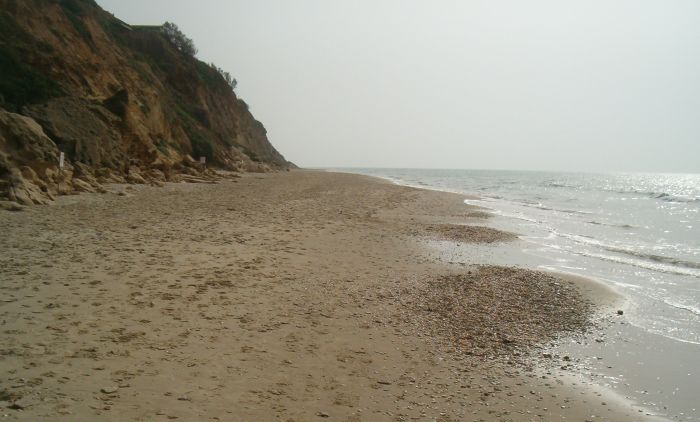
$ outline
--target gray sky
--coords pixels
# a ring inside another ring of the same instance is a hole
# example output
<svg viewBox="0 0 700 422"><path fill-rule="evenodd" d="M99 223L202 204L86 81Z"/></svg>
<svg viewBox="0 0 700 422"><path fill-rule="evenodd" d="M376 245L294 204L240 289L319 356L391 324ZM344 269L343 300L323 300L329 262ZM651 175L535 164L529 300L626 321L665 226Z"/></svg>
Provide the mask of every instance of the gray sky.
<svg viewBox="0 0 700 422"><path fill-rule="evenodd" d="M700 1L692 0L536 0L426 1L409 0L341 1L317 0L183 1L161 0L97 0L102 7L131 24L155 24L173 20L196 43L200 59L220 65L239 80L238 92L265 125L272 143L289 159L302 166L454 168L603 171L607 170L700 172Z"/></svg>

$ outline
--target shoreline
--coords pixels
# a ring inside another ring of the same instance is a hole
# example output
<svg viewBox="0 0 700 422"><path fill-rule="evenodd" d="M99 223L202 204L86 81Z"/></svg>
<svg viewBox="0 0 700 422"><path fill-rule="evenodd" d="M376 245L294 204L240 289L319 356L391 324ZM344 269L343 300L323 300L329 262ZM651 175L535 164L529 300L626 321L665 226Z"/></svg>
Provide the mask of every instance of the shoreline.
<svg viewBox="0 0 700 422"><path fill-rule="evenodd" d="M515 264L520 267L531 268L575 284L585 298L595 304L594 314L595 328L585 335L589 342L594 337L618 337L618 343L632 336L628 331L622 337L615 330L615 322L612 316L628 306L631 299L618 290L614 285L591 276L557 269L551 269L541 265L533 265L528 258ZM602 353L600 348L583 347L563 348L566 338L551 348L562 356L571 354L579 363L575 373L560 372L559 376L568 380L569 384L586 384L592 389L603 389L603 395L623 408L632 408L650 420L662 421L673 420L670 416L655 414L660 410L639 402L640 397L631 397L630 393L633 388L623 392L617 390L617 386L603 381L606 376L601 373L594 374L595 365L591 363L601 359L600 355L610 356L610 352ZM468 221L477 221L485 227L494 227L487 222L496 218L509 218L509 216L493 213L491 209L470 202L481 198L477 195L464 191L430 186L422 184L405 183L387 176L356 173L346 170L327 169L323 171L344 173L369 177L398 186L415 189L461 196L465 206L476 210ZM452 244L447 248L455 248L461 246L457 240L444 237L438 241L441 245L430 245L428 249L445 249L444 243ZM509 262L517 256L523 256L522 252L511 249L502 253ZM472 254L467 254L467 259L462 257L457 261L478 261L483 254L483 250ZM550 373L543 360L537 370L541 375ZM502 247L512 245L511 239L504 238L497 241ZM508 235L518 235L498 227L499 231ZM451 264L454 256L449 260L445 259L443 254L442 260ZM477 214L484 210L482 216ZM581 343L572 339L575 344ZM495 261L501 262L502 258Z"/></svg>
<svg viewBox="0 0 700 422"><path fill-rule="evenodd" d="M446 247L449 240L443 239L429 246L431 250L442 250L438 255L446 262L460 261L465 262L478 261L485 256L491 256L487 261L499 265L513 264L543 271L574 282L580 287L585 296L597 303L595 330L582 341L572 341L572 345L559 344L561 355L577 356L579 382L587 383L594 387L606 389L606 394L625 405L633 407L648 416L655 415L656 420L698 420L692 396L697 384L690 379L692 367L670 365L675 360L692 363L695 343L669 337L648 331L643 327L637 325L626 316L634 302L632 298L621 291L614 282L598 279L595 275L576 273L545 265L542 259L524 253L519 244L503 243L499 251L479 245L478 250L462 254L446 253L444 249L459 247L458 242ZM486 210L485 214L493 218L487 226L494 227L493 222L503 223L503 219L522 218L497 212L493 209L472 203L478 196L468 192L400 182L382 175L371 175L399 186L463 195L465 205ZM660 396L648 396L648 390L658 390L659 395L666 387L684 390L684 398L677 401L674 394L664 396L665 401L659 402ZM669 379L660 387L652 378L644 375L644 365L647 360L657 366L655 373ZM641 373L625 359L637 359L636 347L649 350L649 341L657 345L653 352L647 352L644 362L637 361ZM496 224L497 229L504 231L514 230L511 225ZM614 368L627 368L623 375ZM612 348L604 345L611 341ZM619 311L624 312L624 317L619 316ZM675 411L668 411L675 406Z"/></svg>
<svg viewBox="0 0 700 422"><path fill-rule="evenodd" d="M5 411L14 419L89 420L97 416L106 420L220 417L304 420L329 417L338 420L406 420L429 417L444 420L509 418L584 419L595 413L597 420L637 420L642 415L625 403L601 402L591 386L565 385L557 374L540 378L529 372L488 362L474 366L437 339L427 337L397 316L403 310L386 295L439 274L455 273L463 268L428 258L423 244L410 231L418 225L464 218L463 196L381 183L370 177L326 172L295 171L285 174L250 175L215 185L168 185L162 189L134 186L128 196L89 194L59 200L57 204L10 215L2 227L3 272L9 274L2 305L4 350L0 371L7 381L0 388L20 409Z"/></svg>
<svg viewBox="0 0 700 422"><path fill-rule="evenodd" d="M557 270L545 270L545 271L565 280L570 281L577 285L582 294L595 303L600 313L604 313L610 315L622 308L629 299L613 287L603 281L590 277L574 273Z"/></svg>

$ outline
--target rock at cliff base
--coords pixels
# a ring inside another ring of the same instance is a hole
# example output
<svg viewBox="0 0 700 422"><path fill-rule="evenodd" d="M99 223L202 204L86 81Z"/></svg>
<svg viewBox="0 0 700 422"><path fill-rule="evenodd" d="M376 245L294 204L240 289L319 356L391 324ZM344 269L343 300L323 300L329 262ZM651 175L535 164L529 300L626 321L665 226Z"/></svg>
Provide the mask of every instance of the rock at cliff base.
<svg viewBox="0 0 700 422"><path fill-rule="evenodd" d="M0 200L0 210L11 211L21 211L25 209L25 207L21 205L16 202L10 201L4 201Z"/></svg>

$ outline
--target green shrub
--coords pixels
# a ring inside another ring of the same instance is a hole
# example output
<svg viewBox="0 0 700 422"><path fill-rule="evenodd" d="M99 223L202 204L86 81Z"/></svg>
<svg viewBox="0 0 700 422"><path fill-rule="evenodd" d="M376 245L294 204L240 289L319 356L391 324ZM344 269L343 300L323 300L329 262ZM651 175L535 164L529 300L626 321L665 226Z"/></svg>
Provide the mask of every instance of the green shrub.
<svg viewBox="0 0 700 422"><path fill-rule="evenodd" d="M210 162L213 158L214 150L214 146L211 140L199 134L192 134L190 138L192 149L193 156L196 160L203 156Z"/></svg>
<svg viewBox="0 0 700 422"><path fill-rule="evenodd" d="M54 97L63 95L63 91L57 83L35 69L20 62L13 53L5 49L0 46L0 89L0 99L5 107L15 110L19 110L24 105L42 102Z"/></svg>
<svg viewBox="0 0 700 422"><path fill-rule="evenodd" d="M188 38L178 27L176 24L169 22L165 22L162 27L162 32L166 37L175 47L178 50L189 56L194 57L197 53L197 49L192 39Z"/></svg>
<svg viewBox="0 0 700 422"><path fill-rule="evenodd" d="M59 4L61 5L64 10L74 15L81 16L87 15L91 9L97 6L95 2L91 0L59 0Z"/></svg>
<svg viewBox="0 0 700 422"><path fill-rule="evenodd" d="M158 140L155 146L162 154L168 157L170 157L170 152L168 148L167 142L163 139L158 139Z"/></svg>
<svg viewBox="0 0 700 422"><path fill-rule="evenodd" d="M204 84L210 87L216 87L220 81L219 76L215 70L205 63L201 61L196 61L195 68L200 79Z"/></svg>
<svg viewBox="0 0 700 422"><path fill-rule="evenodd" d="M236 91L235 90L237 86L237 81L236 79L232 77L230 73L217 66L216 64L210 62L209 66L217 72L219 73L219 74L231 89L232 90Z"/></svg>
<svg viewBox="0 0 700 422"><path fill-rule="evenodd" d="M60 4L71 23L78 33L87 41L92 42L92 34L82 19L90 13L90 8L94 3L89 0L60 0Z"/></svg>

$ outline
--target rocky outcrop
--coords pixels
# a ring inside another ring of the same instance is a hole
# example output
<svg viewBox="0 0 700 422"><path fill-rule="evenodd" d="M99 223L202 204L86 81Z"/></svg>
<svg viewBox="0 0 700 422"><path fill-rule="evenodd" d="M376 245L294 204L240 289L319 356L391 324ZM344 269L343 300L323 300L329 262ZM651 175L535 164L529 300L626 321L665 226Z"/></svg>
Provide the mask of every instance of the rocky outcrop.
<svg viewBox="0 0 700 422"><path fill-rule="evenodd" d="M52 163L57 162L59 153L57 146L44 132L40 125L34 120L28 117L17 114L0 111L0 192L4 193L5 199L22 205L43 204L52 198L46 179L57 182L55 173L52 169Z"/></svg>
<svg viewBox="0 0 700 422"><path fill-rule="evenodd" d="M101 105L91 103L81 97L62 97L53 99L43 103L22 108L22 113L36 120L45 132L72 161L83 163L96 167L106 167L117 168L129 158L121 146L121 136L117 129L120 120L112 113Z"/></svg>
<svg viewBox="0 0 700 422"><path fill-rule="evenodd" d="M216 178L216 169L235 171L273 171L293 167L269 142L264 125L255 119L216 66L206 64L178 49L159 27L132 27L116 19L91 0L0 0L0 67L3 73L0 84L0 198L22 205L44 203L59 194L99 191L104 182L152 183L183 180L195 181ZM61 172L58 168L59 152L65 153L66 165ZM206 157L207 167L199 165L199 157Z"/></svg>

